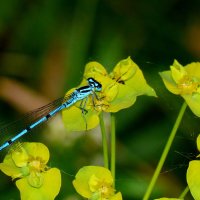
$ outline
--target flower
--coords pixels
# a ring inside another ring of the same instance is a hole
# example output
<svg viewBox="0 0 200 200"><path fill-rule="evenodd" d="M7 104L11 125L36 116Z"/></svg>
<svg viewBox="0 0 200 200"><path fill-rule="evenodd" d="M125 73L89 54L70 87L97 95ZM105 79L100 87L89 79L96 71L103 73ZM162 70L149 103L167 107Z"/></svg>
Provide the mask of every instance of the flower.
<svg viewBox="0 0 200 200"><path fill-rule="evenodd" d="M182 96L194 114L200 117L200 63L198 62L189 64L184 67L176 60L174 60L174 62L172 66L170 66L171 71L165 71L160 73L160 74L165 85L168 90L174 94Z"/></svg>
<svg viewBox="0 0 200 200"><path fill-rule="evenodd" d="M195 200L196 199L200 199L200 189L199 191L200 185L200 161L198 160L194 160L189 162L189 166L187 170L187 174L186 176L188 185L191 193ZM200 133L199 136L197 138L197 147L200 152ZM197 156L198 158L200 155L200 154Z"/></svg>
<svg viewBox="0 0 200 200"><path fill-rule="evenodd" d="M82 168L81 168L76 175L75 180L73 180L73 184L77 192L82 196L89 199L94 200L122 200L122 196L120 192L119 192L115 194L115 190L113 187L113 179L110 171L107 169L103 167L97 166L86 166Z"/></svg>
<svg viewBox="0 0 200 200"><path fill-rule="evenodd" d="M17 188L20 190L21 200L52 200L56 197L59 192L61 185L61 176L60 171L56 168L48 168L46 165L49 159L49 152L47 147L41 143L30 143L24 142L26 143L19 143L14 146L5 157L2 164L0 162L0 170L7 175L12 177L12 179L17 179L16 184Z"/></svg>
<svg viewBox="0 0 200 200"><path fill-rule="evenodd" d="M157 200L182 200L184 199L176 198L170 198L162 197L164 198L154 199Z"/></svg>
<svg viewBox="0 0 200 200"><path fill-rule="evenodd" d="M87 100L83 103L79 102L69 108L64 110L62 113L64 123L67 129L72 130L85 130L87 125L87 130L91 129L95 127L99 124L99 119L98 115L102 112L118 112L119 110L127 108L131 106L135 103L137 96L143 95L156 96L155 91L147 84L141 71L138 66L134 63L130 57L126 59L122 60L114 67L113 71L109 74L106 70L100 63L96 62L90 62L86 65L84 73L84 78L79 87L87 85L87 79L91 77L98 81L102 86L102 90L96 93L96 96L89 96ZM84 106L84 112L79 108ZM66 95L67 95L75 89L69 91Z"/></svg>

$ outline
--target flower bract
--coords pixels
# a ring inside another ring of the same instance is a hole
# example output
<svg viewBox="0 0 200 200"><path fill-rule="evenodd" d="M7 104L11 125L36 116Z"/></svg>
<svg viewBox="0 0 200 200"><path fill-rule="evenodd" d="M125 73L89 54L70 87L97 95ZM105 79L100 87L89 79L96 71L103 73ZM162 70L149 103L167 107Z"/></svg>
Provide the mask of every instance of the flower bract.
<svg viewBox="0 0 200 200"><path fill-rule="evenodd" d="M86 166L82 168L81 168L76 175L75 179L73 182L73 184L77 192L82 196L89 199L94 200L122 200L122 196L120 192L116 193L115 194L115 190L113 187L113 179L110 171L107 169L103 167L97 166Z"/></svg>
<svg viewBox="0 0 200 200"><path fill-rule="evenodd" d="M198 62L194 62L185 66L182 66L176 59L170 68L170 71L165 71L160 73L160 74L165 85L168 90L174 94L182 96L194 114L200 117L200 63Z"/></svg>
<svg viewBox="0 0 200 200"><path fill-rule="evenodd" d="M0 170L7 175L12 177L12 179L17 179L16 184L17 188L20 190L21 200L52 200L56 197L59 192L61 185L61 177L60 170L56 168L48 168L46 165L49 159L49 152L47 147L41 143L18 143L13 147L5 157L2 163L0 163Z"/></svg>
<svg viewBox="0 0 200 200"><path fill-rule="evenodd" d="M186 175L188 185L191 193L195 200L196 198L196 200L200 199L200 188L199 190L200 186L200 161L198 160L194 160L189 162L189 166L187 170L187 177ZM199 151L200 148L200 134L197 139L197 147ZM200 155L196 156L199 157L199 156Z"/></svg>
<svg viewBox="0 0 200 200"><path fill-rule="evenodd" d="M143 95L156 96L155 91L147 84L142 72L136 63L135 64L129 56L128 58L120 61L116 65L111 73L108 73L104 67L100 63L96 62L90 62L86 65L84 73L84 78L79 87L87 85L87 79L91 77L98 81L102 86L102 90L96 93L96 95L90 95L87 99L82 102L78 102L73 106L69 108L64 110L62 114L65 125L67 129L72 130L80 130L91 129L95 127L99 124L99 119L98 115L102 112L117 112L123 109L127 108L131 106L135 103L137 96ZM70 90L67 94L68 94L74 90Z"/></svg>
<svg viewBox="0 0 200 200"><path fill-rule="evenodd" d="M172 198L162 197L164 198L154 199L157 200L184 200L182 199Z"/></svg>
<svg viewBox="0 0 200 200"><path fill-rule="evenodd" d="M162 197L164 198L154 199L157 200L182 200L184 199L176 198L170 198Z"/></svg>

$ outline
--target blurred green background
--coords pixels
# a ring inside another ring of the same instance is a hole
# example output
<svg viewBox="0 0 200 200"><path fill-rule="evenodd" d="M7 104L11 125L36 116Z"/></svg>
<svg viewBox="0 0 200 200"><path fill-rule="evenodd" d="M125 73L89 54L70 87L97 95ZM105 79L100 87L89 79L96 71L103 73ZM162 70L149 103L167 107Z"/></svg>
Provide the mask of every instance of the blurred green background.
<svg viewBox="0 0 200 200"><path fill-rule="evenodd" d="M85 64L90 61L95 60L104 65L110 72L117 62L129 56L137 63L142 70L147 81L157 92L158 98L143 96L138 98L136 103L130 108L116 113L117 135L117 153L116 188L121 191L125 200L134 200L141 199L146 189L183 101L180 97L171 94L165 89L158 72L169 69L169 66L175 58L183 65L200 59L200 0L187 1L183 0L143 0L139 1L129 0L76 0L72 1L66 0L28 0L8 0L0 2L0 117L1 125L17 119L20 115L45 104L64 95L67 90L78 85L82 79ZM58 168L62 170L62 188L56 199L61 200L67 200L82 199L75 192L71 183L78 169L85 165L102 165L102 154L100 134L98 128L93 131L81 133L69 133L62 127L62 123L59 117L48 123L48 127L43 126L23 140L40 141L47 145L50 150L51 156L49 166ZM174 142L151 199L164 196L177 197L186 185L185 175L189 161L197 155L195 139L199 131L199 120L188 108ZM20 199L18 191L10 178L0 172L0 199ZM0 155L1 163L6 153L4 150ZM105 116L107 121L107 126L109 130L109 116ZM186 199L192 199L189 194Z"/></svg>

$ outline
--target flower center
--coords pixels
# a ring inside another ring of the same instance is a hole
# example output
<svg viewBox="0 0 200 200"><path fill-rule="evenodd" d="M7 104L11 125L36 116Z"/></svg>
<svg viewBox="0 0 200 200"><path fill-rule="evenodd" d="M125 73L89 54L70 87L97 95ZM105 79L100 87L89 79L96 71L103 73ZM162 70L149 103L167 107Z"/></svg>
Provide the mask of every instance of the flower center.
<svg viewBox="0 0 200 200"><path fill-rule="evenodd" d="M90 180L89 187L90 185L90 189L93 193L93 197L98 197L100 199L104 200L108 199L114 195L114 188L113 188L111 183L107 182L106 180L102 180L98 178L94 175L93 175Z"/></svg>
<svg viewBox="0 0 200 200"><path fill-rule="evenodd" d="M112 196L113 196L114 192L114 190L112 186L108 184L107 184L104 182L99 189L99 193L100 192L102 197L104 198L108 198Z"/></svg>
<svg viewBox="0 0 200 200"><path fill-rule="evenodd" d="M196 81L190 77L188 76L184 76L179 82L178 87L179 89L181 94L192 94L196 92L197 92L197 90L200 84L198 81Z"/></svg>
<svg viewBox="0 0 200 200"><path fill-rule="evenodd" d="M30 170L39 172L44 171L46 166L42 160L40 159L42 158L35 157L37 158L33 158L33 157L29 159L29 166Z"/></svg>
<svg viewBox="0 0 200 200"><path fill-rule="evenodd" d="M43 185L44 177L42 172L44 172L46 167L45 163L43 162L41 158L37 157L36 158L32 157L30 157L28 164L30 172L29 176L27 178L28 182L32 187L39 188Z"/></svg>

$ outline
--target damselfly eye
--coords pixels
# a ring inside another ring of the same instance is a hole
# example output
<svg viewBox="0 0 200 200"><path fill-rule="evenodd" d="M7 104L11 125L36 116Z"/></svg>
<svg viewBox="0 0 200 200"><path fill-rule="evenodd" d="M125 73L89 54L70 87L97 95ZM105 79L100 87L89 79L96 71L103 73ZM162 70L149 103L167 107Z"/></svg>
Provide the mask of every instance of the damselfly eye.
<svg viewBox="0 0 200 200"><path fill-rule="evenodd" d="M92 84L94 87L94 83L97 82L92 78L88 78L87 80L89 85L91 86Z"/></svg>
<svg viewBox="0 0 200 200"><path fill-rule="evenodd" d="M99 82L92 78L88 78L87 80L89 85L94 88L95 88L96 91L101 91L102 87L102 86Z"/></svg>
<svg viewBox="0 0 200 200"><path fill-rule="evenodd" d="M100 83L96 83L95 85L96 91L101 91L102 89L102 85Z"/></svg>

